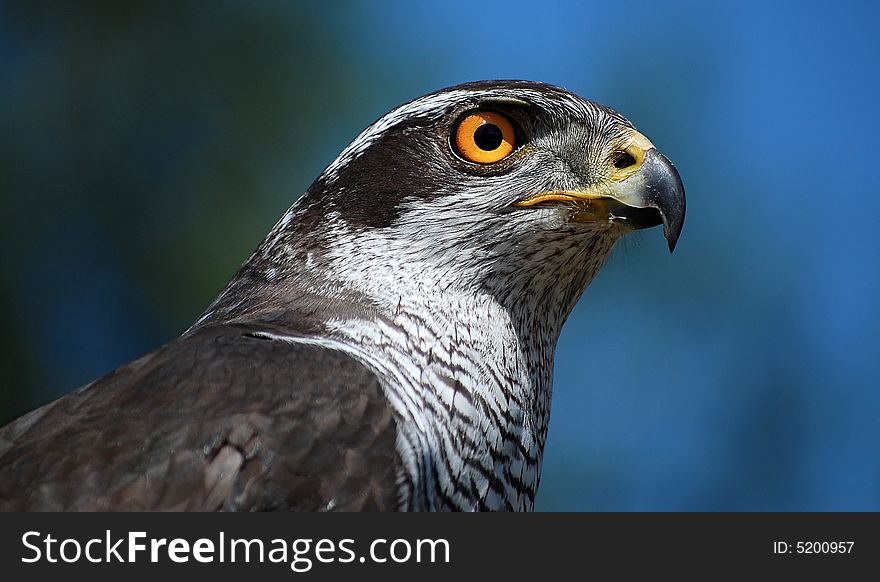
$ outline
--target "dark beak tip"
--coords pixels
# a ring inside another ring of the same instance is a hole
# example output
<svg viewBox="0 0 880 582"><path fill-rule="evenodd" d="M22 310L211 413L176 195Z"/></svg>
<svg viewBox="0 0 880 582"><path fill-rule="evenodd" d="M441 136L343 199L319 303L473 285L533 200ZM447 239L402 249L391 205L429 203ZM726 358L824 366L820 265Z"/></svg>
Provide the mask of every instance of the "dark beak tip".
<svg viewBox="0 0 880 582"><path fill-rule="evenodd" d="M663 212L663 232L668 244L670 253L674 252L682 232L685 214L684 205L684 195L682 190L681 198L682 206L667 219L668 212Z"/></svg>
<svg viewBox="0 0 880 582"><path fill-rule="evenodd" d="M670 254L673 253L678 241L678 233L674 234L670 232L668 228L664 228L664 236L666 237Z"/></svg>

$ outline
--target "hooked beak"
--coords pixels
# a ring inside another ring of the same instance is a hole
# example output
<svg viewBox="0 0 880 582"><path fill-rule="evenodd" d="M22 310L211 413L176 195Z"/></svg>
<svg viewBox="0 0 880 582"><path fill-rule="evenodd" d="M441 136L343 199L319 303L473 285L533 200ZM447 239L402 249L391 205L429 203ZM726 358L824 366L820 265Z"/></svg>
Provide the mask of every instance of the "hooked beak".
<svg viewBox="0 0 880 582"><path fill-rule="evenodd" d="M547 202L563 202L572 203L572 220L581 222L594 221L606 221L621 224L633 230L652 227L662 224L664 235L667 240L670 252L674 250L682 229L685 215L685 192L680 176L671 162L655 148L648 139L636 132L631 145L621 152L626 158L626 165L616 171L608 182L576 191L556 191L540 193L516 202L515 206L528 207Z"/></svg>

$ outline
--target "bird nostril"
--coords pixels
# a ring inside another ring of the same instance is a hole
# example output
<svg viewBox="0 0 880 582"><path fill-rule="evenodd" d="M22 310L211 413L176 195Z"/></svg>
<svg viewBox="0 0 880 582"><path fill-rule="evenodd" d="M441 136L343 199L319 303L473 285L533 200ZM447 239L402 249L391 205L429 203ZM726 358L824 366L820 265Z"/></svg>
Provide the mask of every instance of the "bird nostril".
<svg viewBox="0 0 880 582"><path fill-rule="evenodd" d="M628 152L623 150L617 150L612 155L612 162L615 168L622 170L633 166L637 164L636 158Z"/></svg>

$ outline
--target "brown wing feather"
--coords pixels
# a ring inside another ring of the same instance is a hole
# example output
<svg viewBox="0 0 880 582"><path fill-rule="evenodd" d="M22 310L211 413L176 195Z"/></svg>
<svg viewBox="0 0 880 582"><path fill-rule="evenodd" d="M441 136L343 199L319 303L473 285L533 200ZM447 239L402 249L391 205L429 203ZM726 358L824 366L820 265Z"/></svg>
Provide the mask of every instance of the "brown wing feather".
<svg viewBox="0 0 880 582"><path fill-rule="evenodd" d="M395 422L375 375L343 352L312 345L294 344L252 336L255 328L239 325L218 325L197 330L0 429L0 510L385 510L397 508Z"/></svg>

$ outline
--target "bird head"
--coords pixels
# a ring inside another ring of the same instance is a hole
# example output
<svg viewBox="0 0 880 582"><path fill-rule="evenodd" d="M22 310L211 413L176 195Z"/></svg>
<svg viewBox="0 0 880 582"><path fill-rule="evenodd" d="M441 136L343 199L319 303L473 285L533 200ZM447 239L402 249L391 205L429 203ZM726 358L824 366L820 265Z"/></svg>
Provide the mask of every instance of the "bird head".
<svg viewBox="0 0 880 582"><path fill-rule="evenodd" d="M605 260L615 241L628 232L661 224L671 251L679 238L685 214L685 192L675 167L619 113L557 87L527 81L482 81L436 91L395 108L362 132L326 169L279 222L250 261L251 271L309 279L319 271L342 281L329 285L361 292L373 301L387 291L389 304L411 284L441 288L460 287L510 297L546 297L549 303L563 303L562 320ZM565 294L559 302L546 294ZM307 287L328 287L317 280Z"/></svg>
<svg viewBox="0 0 880 582"><path fill-rule="evenodd" d="M406 254L422 265L448 260L456 272L472 264L474 269L491 273L488 263L529 270L566 250L593 248L593 254L604 254L625 233L662 224L670 250L674 249L683 225L685 206L684 188L675 167L619 113L557 87L525 81L490 81L465 84L432 93L396 108L369 127L347 147L310 188L301 204L356 237L365 232L386 253Z"/></svg>

